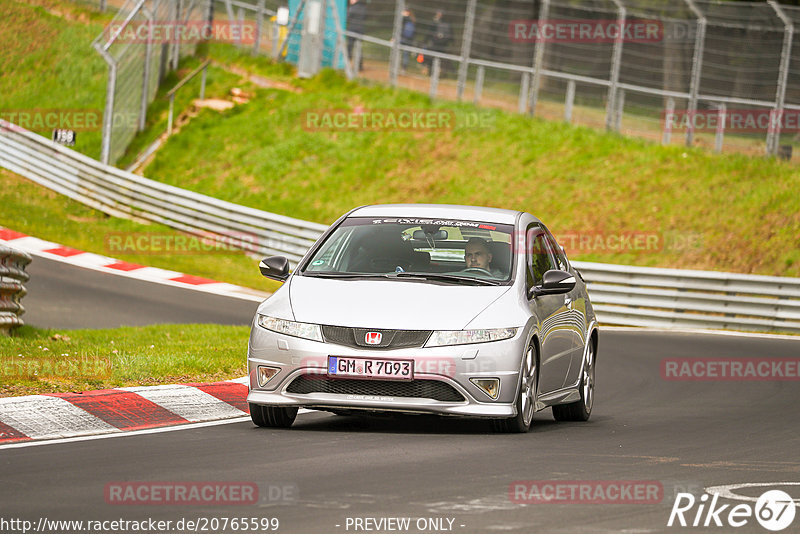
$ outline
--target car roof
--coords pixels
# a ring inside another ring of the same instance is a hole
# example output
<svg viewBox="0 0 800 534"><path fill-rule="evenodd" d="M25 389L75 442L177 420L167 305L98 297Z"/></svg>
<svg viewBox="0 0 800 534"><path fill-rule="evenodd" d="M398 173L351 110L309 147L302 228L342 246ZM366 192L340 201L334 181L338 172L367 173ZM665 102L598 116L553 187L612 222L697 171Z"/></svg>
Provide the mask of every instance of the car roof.
<svg viewBox="0 0 800 534"><path fill-rule="evenodd" d="M370 205L357 208L350 213L348 217L411 217L445 219L454 219L491 222L514 225L520 212L519 211L485 207L438 204L384 204L380 205Z"/></svg>

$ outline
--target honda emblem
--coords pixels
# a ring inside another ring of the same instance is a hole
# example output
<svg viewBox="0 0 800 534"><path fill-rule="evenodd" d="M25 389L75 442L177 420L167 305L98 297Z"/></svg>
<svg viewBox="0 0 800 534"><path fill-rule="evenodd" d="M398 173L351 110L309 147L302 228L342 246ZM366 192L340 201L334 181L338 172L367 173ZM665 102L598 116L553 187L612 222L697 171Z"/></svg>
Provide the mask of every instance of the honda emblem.
<svg viewBox="0 0 800 534"><path fill-rule="evenodd" d="M365 343L372 345L377 345L381 343L382 338L382 334L379 332L367 332L365 335Z"/></svg>

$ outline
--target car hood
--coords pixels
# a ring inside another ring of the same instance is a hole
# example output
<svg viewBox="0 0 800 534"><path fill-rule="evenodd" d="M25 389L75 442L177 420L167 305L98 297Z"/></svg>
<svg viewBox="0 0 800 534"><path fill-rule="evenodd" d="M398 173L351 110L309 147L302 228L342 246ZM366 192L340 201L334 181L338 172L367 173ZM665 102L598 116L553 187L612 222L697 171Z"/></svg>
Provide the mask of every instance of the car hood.
<svg viewBox="0 0 800 534"><path fill-rule="evenodd" d="M461 330L483 310L509 290L511 286L483 286L440 284L418 281L384 280L339 280L292 276L289 289L289 297L295 320L302 322L362 328L429 330Z"/></svg>

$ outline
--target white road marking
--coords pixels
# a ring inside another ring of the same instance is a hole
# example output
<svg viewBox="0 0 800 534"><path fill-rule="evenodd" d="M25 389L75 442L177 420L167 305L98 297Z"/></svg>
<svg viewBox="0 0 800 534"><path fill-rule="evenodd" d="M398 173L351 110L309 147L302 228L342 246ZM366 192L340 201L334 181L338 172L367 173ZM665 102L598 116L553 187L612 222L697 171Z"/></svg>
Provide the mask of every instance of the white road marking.
<svg viewBox="0 0 800 534"><path fill-rule="evenodd" d="M722 498L740 501L753 502L758 502L758 497L736 494L734 490L745 488L763 488L783 486L800 486L800 482L769 482L765 483L744 483L705 487L705 492L711 495L717 493ZM800 498L793 498L796 507L800 507Z"/></svg>

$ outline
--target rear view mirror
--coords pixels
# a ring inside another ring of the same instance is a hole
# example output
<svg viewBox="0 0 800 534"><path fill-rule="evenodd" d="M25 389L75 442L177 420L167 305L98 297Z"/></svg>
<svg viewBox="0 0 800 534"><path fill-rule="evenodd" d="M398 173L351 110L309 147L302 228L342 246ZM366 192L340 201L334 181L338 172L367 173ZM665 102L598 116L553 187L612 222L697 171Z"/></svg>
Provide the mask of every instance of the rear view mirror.
<svg viewBox="0 0 800 534"><path fill-rule="evenodd" d="M288 259L282 256L272 256L263 259L259 264L259 268L262 275L271 279L283 282L289 277L289 264Z"/></svg>
<svg viewBox="0 0 800 534"><path fill-rule="evenodd" d="M413 234L413 239L418 240L445 240L448 238L448 234L446 230L441 230L431 233L427 233L423 230L416 230Z"/></svg>

